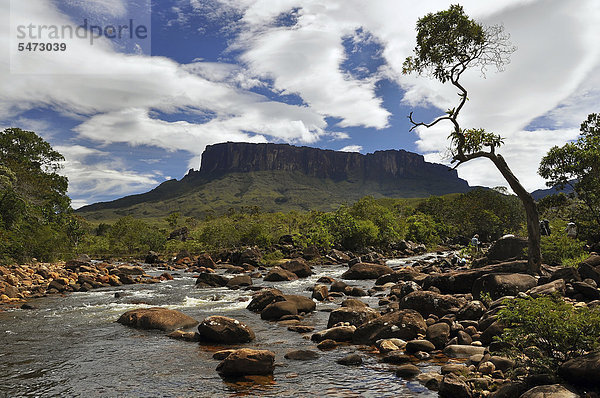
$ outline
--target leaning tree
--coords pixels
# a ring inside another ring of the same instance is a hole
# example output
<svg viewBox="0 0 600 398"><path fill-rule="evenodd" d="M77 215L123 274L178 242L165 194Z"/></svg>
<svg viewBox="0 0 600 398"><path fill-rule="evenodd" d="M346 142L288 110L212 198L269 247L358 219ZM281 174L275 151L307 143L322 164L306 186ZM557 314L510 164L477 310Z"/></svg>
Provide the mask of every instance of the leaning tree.
<svg viewBox="0 0 600 398"><path fill-rule="evenodd" d="M447 10L428 14L418 20L416 28L417 34L417 44L414 50L414 55L407 58L403 65L403 74L416 73L420 75L426 74L443 83L449 82L458 89L459 104L454 108L447 110L445 115L437 118L429 123L414 121L412 111L409 117L412 126L411 131L420 126L428 128L444 121L449 122L454 126L450 136L450 150L455 168L468 161L479 158L486 158L491 160L523 203L527 218L528 242L528 264L530 273L538 273L541 265L540 232L539 217L535 201L531 195L522 185L510 169L503 157L495 151L503 144L503 139L498 135L480 128L462 128L458 119L460 113L468 99L468 91L459 81L468 68L479 68L483 74L488 66L492 66L501 71L515 49L509 42L509 36L501 25L483 26L467 16L461 5L453 5Z"/></svg>

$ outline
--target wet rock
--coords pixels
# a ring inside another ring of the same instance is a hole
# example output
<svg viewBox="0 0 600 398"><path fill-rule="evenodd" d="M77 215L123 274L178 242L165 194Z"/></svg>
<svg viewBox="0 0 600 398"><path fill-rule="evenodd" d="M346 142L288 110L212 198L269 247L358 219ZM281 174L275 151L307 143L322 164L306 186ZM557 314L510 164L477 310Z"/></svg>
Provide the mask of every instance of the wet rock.
<svg viewBox="0 0 600 398"><path fill-rule="evenodd" d="M441 317L449 313L457 312L460 307L465 303L465 299L460 299L450 295L444 295L429 291L416 291L404 297L399 303L400 309L410 309L418 311L423 316L427 316L431 314Z"/></svg>
<svg viewBox="0 0 600 398"><path fill-rule="evenodd" d="M355 280L376 279L383 275L392 273L394 271L392 269L384 265L368 263L359 263L354 265L347 271L341 277L345 279Z"/></svg>
<svg viewBox="0 0 600 398"><path fill-rule="evenodd" d="M463 379L452 373L450 373L443 377L441 384L440 382L439 396L443 398L472 398L472 393L470 388Z"/></svg>
<svg viewBox="0 0 600 398"><path fill-rule="evenodd" d="M448 363L444 365L442 365L440 372L444 375L451 373L458 375L467 375L470 373L469 368L465 364L459 363Z"/></svg>
<svg viewBox="0 0 600 398"><path fill-rule="evenodd" d="M531 275L518 273L504 274L488 274L477 279L474 283L472 293L475 298L480 299L482 294L488 293L494 301L501 297L508 296L515 296L520 292L525 292L537 285L537 279Z"/></svg>
<svg viewBox="0 0 600 398"><path fill-rule="evenodd" d="M428 327L426 333L426 339L430 341L437 349L442 349L446 344L449 340L450 334L450 326L446 323L437 323Z"/></svg>
<svg viewBox="0 0 600 398"><path fill-rule="evenodd" d="M461 345L470 345L473 341L472 337L467 332L463 331L458 331L456 337L456 344Z"/></svg>
<svg viewBox="0 0 600 398"><path fill-rule="evenodd" d="M286 353L284 356L286 359L295 360L299 360L304 361L318 359L320 356L317 352L309 350L297 350Z"/></svg>
<svg viewBox="0 0 600 398"><path fill-rule="evenodd" d="M484 347L461 345L449 345L444 348L443 353L447 356L451 358L468 358L473 355L480 354L484 354L485 350Z"/></svg>
<svg viewBox="0 0 600 398"><path fill-rule="evenodd" d="M351 342L353 339L353 335L356 330L356 326L337 326L315 333L311 336L311 340L315 342L320 342L324 340L332 340L338 342Z"/></svg>
<svg viewBox="0 0 600 398"><path fill-rule="evenodd" d="M558 384L549 385L539 386L533 388L525 392L520 398L578 398L581 396L570 388L564 385Z"/></svg>
<svg viewBox="0 0 600 398"><path fill-rule="evenodd" d="M166 335L168 336L166 337L172 338L177 340L181 340L191 342L199 342L200 340L200 336L198 333L194 332L187 332L180 330L176 330Z"/></svg>
<svg viewBox="0 0 600 398"><path fill-rule="evenodd" d="M417 366L410 364L404 364L399 366L396 370L396 376L400 377L404 379L411 379L417 376L420 372L419 368Z"/></svg>
<svg viewBox="0 0 600 398"><path fill-rule="evenodd" d="M272 374L274 369L275 354L273 352L266 350L258 350L243 348L232 352L217 366L216 371L225 376L261 375Z"/></svg>
<svg viewBox="0 0 600 398"><path fill-rule="evenodd" d="M288 330L291 331L299 333L308 333L314 331L314 326L302 325L293 325L288 327Z"/></svg>
<svg viewBox="0 0 600 398"><path fill-rule="evenodd" d="M362 288L358 287L352 287L351 289L347 290L346 289L346 294L350 296L359 297L367 296L368 294Z"/></svg>
<svg viewBox="0 0 600 398"><path fill-rule="evenodd" d="M304 296L298 295L284 295L285 300L294 304L296 307L298 313L309 313L315 311L316 307L316 303L310 298Z"/></svg>
<svg viewBox="0 0 600 398"><path fill-rule="evenodd" d="M177 329L184 329L192 327L198 324L198 321L178 311L159 307L136 309L125 312L118 320L118 323L140 329L157 329L165 331L173 331Z"/></svg>
<svg viewBox="0 0 600 398"><path fill-rule="evenodd" d="M542 296L558 294L562 296L565 296L566 286L564 279L559 279L554 281L541 285L534 287L527 291L527 294L534 298Z"/></svg>
<svg viewBox="0 0 600 398"><path fill-rule="evenodd" d="M411 357L410 356L405 354L400 351L390 351L386 356L382 358L382 361L386 363L397 364L403 364L407 363L411 361Z"/></svg>
<svg viewBox="0 0 600 398"><path fill-rule="evenodd" d="M490 358L490 362L494 364L495 368L504 372L511 369L515 366L515 361L509 358L498 356L493 356Z"/></svg>
<svg viewBox="0 0 600 398"><path fill-rule="evenodd" d="M118 267L114 270L115 275L116 274L135 275L143 275L144 271L142 267L138 266L126 265L122 265Z"/></svg>
<svg viewBox="0 0 600 398"><path fill-rule="evenodd" d="M420 286L414 281L408 281L406 282L402 282L395 285L390 289L390 295L393 295L400 299L413 292L417 291L422 290Z"/></svg>
<svg viewBox="0 0 600 398"><path fill-rule="evenodd" d="M281 291L277 289L266 289L258 292L254 294L250 303L248 304L247 309L254 312L260 312L267 306L275 302L281 301L285 301L285 297Z"/></svg>
<svg viewBox="0 0 600 398"><path fill-rule="evenodd" d="M276 282L283 281L290 281L298 279L298 276L292 272L285 270L280 267L273 267L267 274L264 278L264 281Z"/></svg>
<svg viewBox="0 0 600 398"><path fill-rule="evenodd" d="M145 258L144 262L148 264L154 264L159 262L159 257L158 253L154 252L155 251L150 251L145 257Z"/></svg>
<svg viewBox="0 0 600 398"><path fill-rule="evenodd" d="M600 387L600 378L598 377L600 374L600 351L596 351L567 361L560 366L558 373L562 378L575 385L579 385Z"/></svg>
<svg viewBox="0 0 600 398"><path fill-rule="evenodd" d="M315 299L319 301L324 301L328 296L328 288L326 285L318 284L316 285L315 285L313 289L312 298Z"/></svg>
<svg viewBox="0 0 600 398"><path fill-rule="evenodd" d="M252 284L252 278L248 275L239 275L229 279L226 286L230 288L237 288L245 286L251 286Z"/></svg>
<svg viewBox="0 0 600 398"><path fill-rule="evenodd" d="M320 342L317 346L318 349L325 350L333 349L337 347L338 345L339 344L335 341L330 339L328 339Z"/></svg>
<svg viewBox="0 0 600 398"><path fill-rule="evenodd" d="M359 299L350 298L345 300L341 303L341 307L348 308L368 308L368 305Z"/></svg>
<svg viewBox="0 0 600 398"><path fill-rule="evenodd" d="M486 362L481 362L477 368L480 373L486 375L491 375L496 369L494 364L490 361L484 361Z"/></svg>
<svg viewBox="0 0 600 398"><path fill-rule="evenodd" d="M426 352L428 353L436 349L434 344L427 340L421 339L417 339L415 340L411 340L407 342L405 349L406 353L413 354L419 352Z"/></svg>
<svg viewBox="0 0 600 398"><path fill-rule="evenodd" d="M261 319L268 320L278 320L287 315L298 315L298 310L295 304L289 301L278 301L273 303L266 306L261 312Z"/></svg>
<svg viewBox="0 0 600 398"><path fill-rule="evenodd" d="M206 253L202 253L204 254L199 255L197 259L196 264L198 267L203 267L207 268L214 269L216 268L216 264L210 255Z"/></svg>
<svg viewBox="0 0 600 398"><path fill-rule="evenodd" d="M329 292L341 292L341 293L345 292L345 291L348 286L345 282L340 281L336 281L332 283L329 290L331 291Z"/></svg>
<svg viewBox="0 0 600 398"><path fill-rule="evenodd" d="M255 335L251 328L235 319L222 316L211 316L206 318L199 324L198 329L202 341L226 344L237 344L250 342L255 339Z"/></svg>
<svg viewBox="0 0 600 398"><path fill-rule="evenodd" d="M346 254L338 250L334 249L333 248L329 255L335 260L341 263L344 263L350 261L350 257Z"/></svg>
<svg viewBox="0 0 600 398"><path fill-rule="evenodd" d="M416 376L416 380L424 386L430 390L434 391L438 391L441 383L443 379L443 376L437 373L433 372L428 372L426 373L422 373Z"/></svg>
<svg viewBox="0 0 600 398"><path fill-rule="evenodd" d="M227 285L229 279L223 276L219 275L215 273L209 273L205 272L200 274L196 280L196 285L208 287L223 287Z"/></svg>
<svg viewBox="0 0 600 398"><path fill-rule="evenodd" d="M527 384L521 381L510 381L505 383L496 390L489 395L490 398L509 398L520 397L522 393L524 393L527 389Z"/></svg>
<svg viewBox="0 0 600 398"><path fill-rule="evenodd" d="M363 361L361 356L358 354L349 354L335 361L339 364L347 366L354 366L361 365Z"/></svg>
<svg viewBox="0 0 600 398"><path fill-rule="evenodd" d="M225 349L227 350L222 350L218 351L213 354L212 358L218 360L222 360L226 358L233 352L237 350L235 349Z"/></svg>
<svg viewBox="0 0 600 398"><path fill-rule="evenodd" d="M313 274L312 270L305 260L301 259L295 259L287 262L281 265L281 268L288 271L293 273L300 278L304 278L309 276Z"/></svg>
<svg viewBox="0 0 600 398"><path fill-rule="evenodd" d="M357 344L372 344L378 340L389 338L397 338L405 340L410 340L414 339L420 334L424 334L427 327L423 318L417 311L411 310L399 310L384 315L374 319L358 327L354 334L353 342Z"/></svg>
<svg viewBox="0 0 600 398"><path fill-rule="evenodd" d="M329 328L340 322L347 322L354 326L358 327L367 322L380 316L379 312L369 307L361 307L342 307L334 310L330 313L327 327Z"/></svg>

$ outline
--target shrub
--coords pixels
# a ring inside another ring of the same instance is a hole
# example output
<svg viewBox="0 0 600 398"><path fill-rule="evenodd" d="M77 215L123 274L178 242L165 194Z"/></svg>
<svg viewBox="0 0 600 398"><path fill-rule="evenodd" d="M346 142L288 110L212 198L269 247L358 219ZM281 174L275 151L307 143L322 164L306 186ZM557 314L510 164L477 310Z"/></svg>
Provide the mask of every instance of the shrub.
<svg viewBox="0 0 600 398"><path fill-rule="evenodd" d="M506 307L499 311L498 318L506 327L500 339L505 342L510 343L514 348L511 354L527 366L531 366L538 370L555 371L561 362L581 355L588 351L600 348L600 310L583 307L577 308L563 301L561 297L547 297L505 300ZM540 355L528 357L522 354L536 350Z"/></svg>
<svg viewBox="0 0 600 398"><path fill-rule="evenodd" d="M541 236L541 246L542 256L545 263L551 265L566 265L570 260L579 258L585 255L585 251L584 249L585 243L576 239L569 238L563 233L558 232L548 236Z"/></svg>
<svg viewBox="0 0 600 398"><path fill-rule="evenodd" d="M407 239L426 244L437 244L440 240L440 230L442 229L440 225L434 221L433 217L422 213L417 213L407 218L406 222L407 226Z"/></svg>

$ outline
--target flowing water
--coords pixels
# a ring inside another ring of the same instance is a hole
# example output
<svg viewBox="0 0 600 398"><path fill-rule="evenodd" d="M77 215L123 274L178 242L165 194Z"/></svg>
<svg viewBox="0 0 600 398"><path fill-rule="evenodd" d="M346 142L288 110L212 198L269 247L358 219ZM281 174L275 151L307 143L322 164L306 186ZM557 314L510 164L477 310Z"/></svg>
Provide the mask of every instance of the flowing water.
<svg viewBox="0 0 600 398"><path fill-rule="evenodd" d="M318 351L308 337L288 330L286 326L261 320L259 315L245 309L250 299L251 291L221 288L195 289L195 280L191 274L175 274L175 280L153 285L133 285L95 290L90 292L48 297L29 301L38 308L34 310L8 310L0 313L0 397L181 397L266 396L289 397L313 396L350 397L432 397L437 396L416 382L406 381L395 376L394 366L381 363L377 354L361 352L364 361L361 366L341 366L335 360L357 351L359 347L348 345L320 353L321 358L310 361L292 361L283 358L286 352L298 349L310 349ZM115 322L122 313L131 309L152 306L163 306L181 311L199 320L211 315L230 316L249 325L256 332L256 340L245 347L273 350L276 354L276 367L273 377L255 377L238 380L224 380L214 371L219 362L211 358L215 351L226 347L209 346L166 338L163 332L132 329ZM323 266L314 268L315 275L297 281L272 283L254 280L257 286L274 286L286 293L311 296L307 289L312 287L318 278L325 275L337 278L346 270L344 266ZM335 302L317 303L317 310L301 323L314 325L317 331L326 328L328 311L339 306L339 299ZM394 269L411 262L413 258L389 262ZM371 288L374 281L351 281L351 285ZM376 309L378 297L361 298ZM435 371L440 367L424 363L422 371ZM164 271L148 270L148 274L157 275ZM123 298L115 298L115 292L125 293Z"/></svg>

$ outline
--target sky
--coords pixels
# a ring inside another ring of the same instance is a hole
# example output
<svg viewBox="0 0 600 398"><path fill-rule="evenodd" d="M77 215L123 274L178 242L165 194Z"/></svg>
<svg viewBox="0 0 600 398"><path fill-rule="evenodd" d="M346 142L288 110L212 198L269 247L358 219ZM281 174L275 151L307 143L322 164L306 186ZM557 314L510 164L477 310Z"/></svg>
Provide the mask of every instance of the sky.
<svg viewBox="0 0 600 398"><path fill-rule="evenodd" d="M0 128L16 127L37 132L66 158L62 172L68 176L73 208L147 191L166 180L182 178L190 168L198 169L205 145L229 141L288 143L328 149L366 153L389 149L403 149L423 154L428 161L449 164L448 145L449 125L440 123L433 128L409 132L408 114L412 111L417 119L427 122L458 104L456 91L425 76L402 74L402 63L415 47L415 23L423 15L448 8L452 1L357 0L0 0L0 79ZM528 190L544 188L544 181L536 173L540 159L553 145L562 145L578 136L580 123L592 112L600 112L600 2L596 0L466 0L461 2L467 14L484 25L503 25L517 49L502 72L471 70L462 79L470 98L459 119L464 127L483 128L501 135L506 143L499 151ZM460 165L458 174L472 185L507 186L501 175L486 158ZM32 42L50 42L54 46L65 45L65 51L18 50ZM85 29L69 36L65 26ZM61 32L51 36L53 26ZM110 27L126 27L117 32Z"/></svg>

